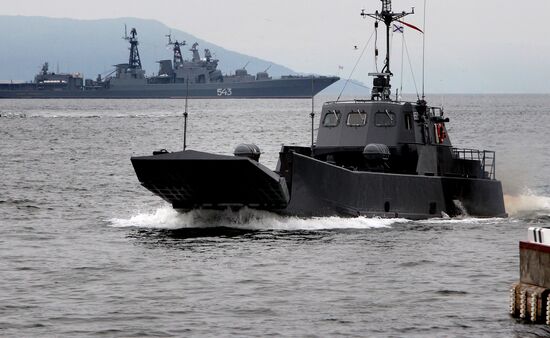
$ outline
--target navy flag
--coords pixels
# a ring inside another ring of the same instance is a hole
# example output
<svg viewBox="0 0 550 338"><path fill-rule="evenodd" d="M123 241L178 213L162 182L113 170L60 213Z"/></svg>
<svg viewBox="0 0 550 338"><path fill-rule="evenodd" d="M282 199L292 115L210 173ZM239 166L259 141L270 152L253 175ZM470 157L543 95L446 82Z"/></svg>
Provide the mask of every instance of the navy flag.
<svg viewBox="0 0 550 338"><path fill-rule="evenodd" d="M404 33L404 26L400 25L393 24L393 32L396 33Z"/></svg>

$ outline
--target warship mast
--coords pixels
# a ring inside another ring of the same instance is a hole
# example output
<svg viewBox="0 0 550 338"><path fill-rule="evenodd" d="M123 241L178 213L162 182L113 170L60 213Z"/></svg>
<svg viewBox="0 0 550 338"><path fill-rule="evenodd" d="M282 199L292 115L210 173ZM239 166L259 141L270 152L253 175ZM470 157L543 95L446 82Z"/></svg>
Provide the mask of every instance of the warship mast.
<svg viewBox="0 0 550 338"><path fill-rule="evenodd" d="M199 62L200 60L200 55L197 47L198 47L199 44L196 42L195 42L190 50L193 54L192 62Z"/></svg>
<svg viewBox="0 0 550 338"><path fill-rule="evenodd" d="M172 51L173 49L173 59L174 69L176 69L183 64L183 58L181 50L181 46L185 46L187 41L183 41L181 44L177 39L173 42L171 39L171 34L169 34L165 36L168 37L168 45L173 46Z"/></svg>
<svg viewBox="0 0 550 338"><path fill-rule="evenodd" d="M130 52L128 66L131 69L142 69L142 66L139 54L138 47L137 32L135 28L132 28L129 37L126 33L124 39L130 42Z"/></svg>
<svg viewBox="0 0 550 338"><path fill-rule="evenodd" d="M361 16L365 18L367 16L375 19L375 30L378 26L378 22L383 22L386 26L386 55L383 70L379 73L369 73L369 76L374 76L372 92L372 99L390 101L391 89L390 81L393 74L390 68L390 31L392 22L397 21L406 16L414 13L414 8L409 12L394 13L392 10L392 5L391 0L381 0L382 4L382 8L381 12L377 11L373 14L367 13L362 9Z"/></svg>

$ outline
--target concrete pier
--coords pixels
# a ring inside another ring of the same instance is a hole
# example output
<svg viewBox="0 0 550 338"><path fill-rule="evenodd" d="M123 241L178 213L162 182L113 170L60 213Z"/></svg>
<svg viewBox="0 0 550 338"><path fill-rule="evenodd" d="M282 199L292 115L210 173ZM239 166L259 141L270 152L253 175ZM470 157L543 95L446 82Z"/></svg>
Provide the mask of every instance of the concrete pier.
<svg viewBox="0 0 550 338"><path fill-rule="evenodd" d="M514 317L530 323L538 323L550 325L550 229L540 228L529 228L529 241L522 241L519 243L520 259L520 279L518 283L513 284L510 290L510 314Z"/></svg>

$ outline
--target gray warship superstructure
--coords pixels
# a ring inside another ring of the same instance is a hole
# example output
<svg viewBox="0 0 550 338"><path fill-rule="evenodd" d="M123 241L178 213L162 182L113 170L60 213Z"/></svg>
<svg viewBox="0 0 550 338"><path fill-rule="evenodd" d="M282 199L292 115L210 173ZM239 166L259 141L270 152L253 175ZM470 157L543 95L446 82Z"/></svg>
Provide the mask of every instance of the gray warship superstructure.
<svg viewBox="0 0 550 338"><path fill-rule="evenodd" d="M454 148L445 126L449 121L441 108L429 106L423 97L414 102L391 100L389 31L391 23L411 13L394 13L391 9L391 0L382 0L382 11L371 14L362 12L362 16L369 16L386 25L388 47L383 72L370 74L374 77L371 98L329 102L323 104L316 143L313 143L313 111L312 116L312 146L282 146L277 167L274 171L259 163L260 151L255 145L239 144L232 157L190 150L173 152L159 151L150 156L132 157L131 162L142 185L180 210L239 208L245 207L301 216L322 216L333 215L356 216L403 217L412 219L464 215L484 217L506 217L501 183L495 178L496 171L495 152Z"/></svg>
<svg viewBox="0 0 550 338"><path fill-rule="evenodd" d="M36 76L34 82L26 83L0 83L0 98L182 98L186 97L193 98L310 98L340 79L338 77L324 76L301 76L289 75L274 79L265 71L259 72L254 76L247 72L246 67L236 70L234 75L223 75L218 68L218 60L213 58L209 49L205 49L204 58L201 58L198 47L198 43L194 43L191 49L192 57L189 61L184 59L181 49L187 43L174 41L168 36L173 53L173 60L160 60L158 75L147 77L141 63L138 47L137 31L134 27L124 38L130 45L129 62L116 65L114 73L103 79L100 74L95 80L89 79L84 80L80 74L57 74L48 71L48 63L45 64L40 74Z"/></svg>

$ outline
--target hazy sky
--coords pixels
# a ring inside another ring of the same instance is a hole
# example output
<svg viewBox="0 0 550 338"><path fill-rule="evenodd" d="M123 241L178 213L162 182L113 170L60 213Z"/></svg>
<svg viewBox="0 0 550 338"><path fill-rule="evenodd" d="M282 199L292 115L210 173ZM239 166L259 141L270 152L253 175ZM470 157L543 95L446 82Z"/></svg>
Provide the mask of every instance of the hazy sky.
<svg viewBox="0 0 550 338"><path fill-rule="evenodd" d="M62 0L3 1L0 13L7 15L25 15L87 19L123 17L137 17L154 19L232 50L274 61L303 73L334 74L347 77L373 30L373 20L359 17L362 8L372 11L380 8L380 0L279 0L275 1L261 0L158 0L154 1L104 0L84 1ZM427 22L426 87L428 92L550 92L550 43L546 14L550 9L550 0L517 1L489 0L428 0ZM405 35L412 61L416 80L420 87L421 71L421 34L408 30ZM393 11L409 10L413 5L418 13L405 19L409 22L422 27L423 11L423 0L393 0ZM374 69L372 43L353 78L370 83L365 73ZM399 76L401 64L401 37L394 36L394 73ZM408 65L405 69L405 80L407 92L414 92ZM343 71L338 70L339 65L344 67Z"/></svg>

